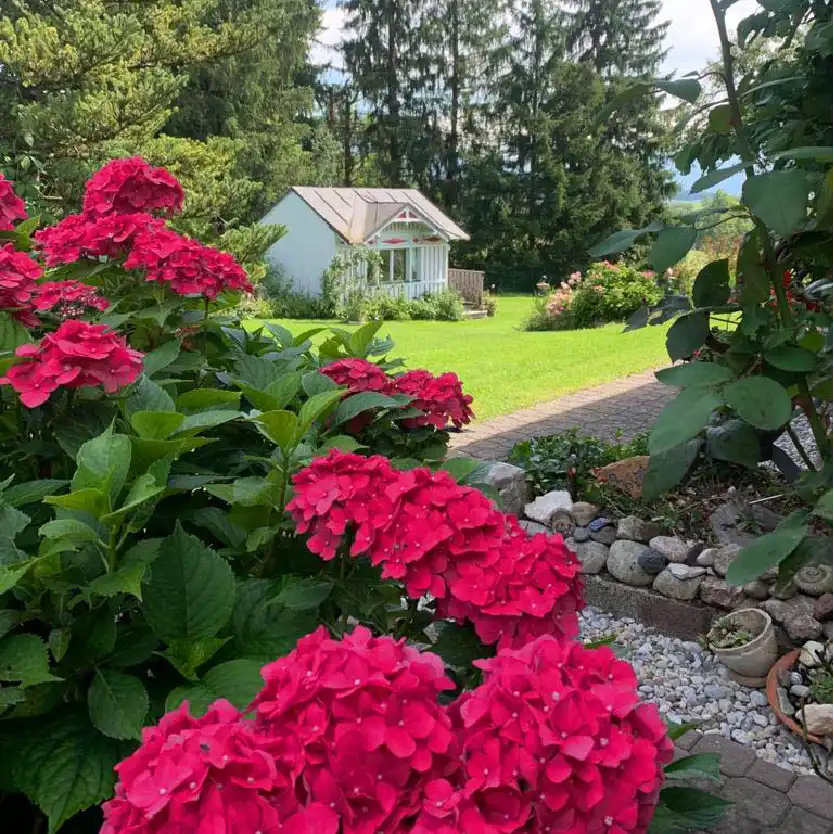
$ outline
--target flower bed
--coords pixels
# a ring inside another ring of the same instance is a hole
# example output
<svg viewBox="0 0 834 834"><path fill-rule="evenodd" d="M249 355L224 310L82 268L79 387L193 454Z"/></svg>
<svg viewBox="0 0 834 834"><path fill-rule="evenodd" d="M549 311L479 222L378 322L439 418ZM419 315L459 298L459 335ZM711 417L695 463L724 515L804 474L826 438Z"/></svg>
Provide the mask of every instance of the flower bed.
<svg viewBox="0 0 834 834"><path fill-rule="evenodd" d="M667 774L673 739L653 707L640 704L633 671L606 647L588 648L576 641L582 598L580 564L559 535L526 535L516 519L494 505L473 461L443 460L448 430L472 419L471 402L456 375L400 370L372 323L350 333L335 328L315 351L308 337L275 326L248 333L236 319L235 304L250 285L246 273L229 255L178 234L169 224L183 204L182 189L168 172L133 159L114 161L91 178L82 213L40 231L1 179L0 346L2 413L0 447L8 476L0 485L0 754L4 808L15 830L49 830L96 831L104 802L104 832L253 831L327 834L565 831L645 832L652 817L679 820L693 794L662 784L694 766L715 771L716 761L677 762ZM715 818L724 803L698 794L701 819Z"/></svg>

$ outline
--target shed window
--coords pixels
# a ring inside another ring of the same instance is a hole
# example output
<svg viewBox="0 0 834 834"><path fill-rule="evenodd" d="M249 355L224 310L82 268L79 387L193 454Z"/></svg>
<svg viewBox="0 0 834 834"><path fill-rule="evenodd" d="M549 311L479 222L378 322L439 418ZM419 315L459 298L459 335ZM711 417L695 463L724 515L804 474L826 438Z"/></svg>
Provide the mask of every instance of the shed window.
<svg viewBox="0 0 834 834"><path fill-rule="evenodd" d="M386 283L400 283L409 280L413 268L408 265L411 260L410 255L411 250L405 249L387 249L380 252L381 257L380 280Z"/></svg>

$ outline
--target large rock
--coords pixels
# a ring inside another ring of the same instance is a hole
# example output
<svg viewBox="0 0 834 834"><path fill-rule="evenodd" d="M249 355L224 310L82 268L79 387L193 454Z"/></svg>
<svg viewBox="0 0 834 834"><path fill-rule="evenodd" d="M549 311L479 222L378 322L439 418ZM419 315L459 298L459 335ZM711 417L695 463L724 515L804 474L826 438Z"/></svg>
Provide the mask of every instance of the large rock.
<svg viewBox="0 0 834 834"><path fill-rule="evenodd" d="M791 640L796 642L816 639L822 632L822 624L814 618L814 599L799 594L788 600L768 599L759 606L768 613L774 621L782 625Z"/></svg>
<svg viewBox="0 0 834 834"><path fill-rule="evenodd" d="M678 564L669 564L668 569L677 579L690 579L704 576L706 573L706 569L702 567Z"/></svg>
<svg viewBox="0 0 834 834"><path fill-rule="evenodd" d="M798 659L801 664L809 668L820 666L823 664L825 649L824 644L818 641L812 640L808 640L803 645Z"/></svg>
<svg viewBox="0 0 834 834"><path fill-rule="evenodd" d="M573 538L578 543L586 542L590 539L591 535L589 528L586 526L575 526L573 530Z"/></svg>
<svg viewBox="0 0 834 834"><path fill-rule="evenodd" d="M636 456L611 463L597 470L595 474L597 482L606 483L628 494L636 500L642 497L642 483L649 464L649 456Z"/></svg>
<svg viewBox="0 0 834 834"><path fill-rule="evenodd" d="M678 563L682 563L686 562L689 551L694 543L686 541L680 538L671 536L655 536L649 542L649 547L656 553L664 557L667 562Z"/></svg>
<svg viewBox="0 0 834 834"><path fill-rule="evenodd" d="M574 503L571 511L575 524L582 527L586 526L597 517L599 511L597 506L591 503L583 501L579 501Z"/></svg>
<svg viewBox="0 0 834 834"><path fill-rule="evenodd" d="M804 709L800 710L798 716L800 721L804 724L806 729L809 734L819 736L824 736L831 735L834 730L834 706L831 704L821 704L813 703L805 705Z"/></svg>
<svg viewBox="0 0 834 834"><path fill-rule="evenodd" d="M831 621L834 613L834 595L829 593L820 597L816 602L814 608L814 617L821 622Z"/></svg>
<svg viewBox="0 0 834 834"><path fill-rule="evenodd" d="M739 545L733 544L729 544L716 549L712 552L713 562L712 566L717 575L722 577L726 576L730 563L737 556L741 549Z"/></svg>
<svg viewBox="0 0 834 834"><path fill-rule="evenodd" d="M495 462L490 465L482 478L483 482L493 487L498 491L504 511L519 516L523 513L525 505L529 500L531 495L531 488L524 470L511 464L503 462Z"/></svg>
<svg viewBox="0 0 834 834"><path fill-rule="evenodd" d="M746 595L754 599L761 601L766 599L770 596L768 584L758 579L744 585L743 590Z"/></svg>
<svg viewBox="0 0 834 834"><path fill-rule="evenodd" d="M633 586L647 586L653 583L654 577L641 568L639 562L640 555L648 552L649 548L638 543L626 540L617 540L611 545L607 562L608 571L617 579L625 584Z"/></svg>
<svg viewBox="0 0 834 834"><path fill-rule="evenodd" d="M597 542L609 546L613 544L616 540L616 529L612 526L606 526L596 531L591 533L591 538Z"/></svg>
<svg viewBox="0 0 834 834"><path fill-rule="evenodd" d="M599 574L607 562L609 555L609 548L597 542L590 541L590 542L576 544L575 549L576 554L579 560L582 564L582 574Z"/></svg>
<svg viewBox="0 0 834 834"><path fill-rule="evenodd" d="M652 575L659 575L665 568L667 563L663 556L650 550L640 555L638 561L643 570Z"/></svg>
<svg viewBox="0 0 834 834"><path fill-rule="evenodd" d="M700 599L706 604L726 610L733 610L739 606L745 598L742 588L728 586L724 580L714 576L705 576L699 588Z"/></svg>
<svg viewBox="0 0 834 834"><path fill-rule="evenodd" d="M647 522L634 515L629 515L619 520L617 525L616 536L619 539L625 539L643 543L647 543L654 537L663 535L664 529L662 526L654 522Z"/></svg>
<svg viewBox="0 0 834 834"><path fill-rule="evenodd" d="M814 597L819 597L832 592L832 566L825 564L816 564L803 566L794 576L794 581L799 591Z"/></svg>
<svg viewBox="0 0 834 834"><path fill-rule="evenodd" d="M556 490L539 497L524 507L524 513L527 518L551 527L554 518L563 517L566 512L569 516L573 505L573 501L570 492L563 490Z"/></svg>
<svg viewBox="0 0 834 834"><path fill-rule="evenodd" d="M693 576L679 577L672 569L677 567L683 568L687 571L699 571L704 572L704 568L693 568L682 565L670 565L655 578L653 585L654 590L669 598L685 601L694 599L698 594L703 578L702 573L697 573Z"/></svg>
<svg viewBox="0 0 834 834"><path fill-rule="evenodd" d="M743 519L741 512L735 504L727 502L718 506L709 516L709 524L715 539L720 545L733 544L743 545L748 543L755 537L749 534L741 532L740 524Z"/></svg>

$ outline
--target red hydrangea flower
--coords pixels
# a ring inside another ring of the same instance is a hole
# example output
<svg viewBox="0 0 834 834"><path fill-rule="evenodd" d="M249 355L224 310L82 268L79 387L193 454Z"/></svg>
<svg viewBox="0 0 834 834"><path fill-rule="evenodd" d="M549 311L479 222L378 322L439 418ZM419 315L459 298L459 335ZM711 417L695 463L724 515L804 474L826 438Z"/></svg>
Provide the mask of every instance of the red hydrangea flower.
<svg viewBox="0 0 834 834"><path fill-rule="evenodd" d="M22 220L27 218L27 214L24 201L14 192L12 183L6 180L4 176L0 173L0 230L4 231L13 230L15 220Z"/></svg>
<svg viewBox="0 0 834 834"><path fill-rule="evenodd" d="M580 564L559 536L537 535L529 539L513 518L502 513L478 489L457 484L447 472L419 468L398 472L385 457L363 457L334 450L327 457L316 459L293 477L294 496L287 506L300 533L311 532L307 547L327 561L334 558L347 533L354 535L350 555L367 554L374 565L381 565L382 577L401 580L410 598L435 597L439 616L471 621L482 641L502 647L516 647L544 633L573 638L578 632L577 612L582 608Z"/></svg>
<svg viewBox="0 0 834 834"><path fill-rule="evenodd" d="M38 345L26 344L17 348L16 355L26 360L10 367L0 384L9 384L18 392L22 403L31 409L45 402L54 391L61 387L74 388L85 386L102 386L107 393L112 393L136 380L142 371L142 354L128 346L123 339L104 325L94 325L82 320L68 319L54 332L46 335Z"/></svg>
<svg viewBox="0 0 834 834"><path fill-rule="evenodd" d="M450 708L462 749L460 770L424 792L423 811L414 831L437 832L441 821L451 831L486 831L505 834L524 830L578 834L644 834L648 828L662 782L664 765L673 759L674 748L655 706L639 702L636 677L630 665L617 659L608 647L590 650L578 643L542 636L517 651L501 651L494 659L475 662L485 670L485 684L461 696Z"/></svg>
<svg viewBox="0 0 834 834"><path fill-rule="evenodd" d="M410 405L424 412L425 416L404 420L403 425L407 428L426 425L432 425L440 431L451 421L457 429L470 422L474 415L470 406L473 400L472 396L463 394L461 382L455 373L448 372L436 377L426 370L413 370L393 379L392 392L406 394L412 397L413 401Z"/></svg>
<svg viewBox="0 0 834 834"><path fill-rule="evenodd" d="M291 738L269 737L255 732L251 722L245 721L232 705L223 700L215 702L203 718L192 718L186 704L164 716L157 727L144 729L141 747L116 767L118 778L114 798L104 804L105 820L101 834L168 834L172 832L264 832L286 831L296 834L315 830L324 834L336 834L338 823L335 813L324 805L301 810L292 789L301 767L298 746ZM311 819L319 827L310 828Z"/></svg>
<svg viewBox="0 0 834 834"><path fill-rule="evenodd" d="M150 228L165 228L162 222L145 213L103 215L98 217L85 214L69 215L53 226L35 232L34 238L48 265L53 266L75 262L82 258L123 257L131 250L138 235Z"/></svg>
<svg viewBox="0 0 834 834"><path fill-rule="evenodd" d="M363 626L335 642L323 627L301 639L292 653L262 669L265 685L253 703L258 730L270 737L297 739L302 751L303 773L295 788L303 806L313 802L333 809L341 821L340 834L400 834L402 822L419 811L422 788L432 779L456 768L457 750L448 714L437 702L438 693L454 688L438 656L416 650L387 636L376 638Z"/></svg>
<svg viewBox="0 0 834 834"><path fill-rule="evenodd" d="M34 308L41 311L53 310L62 318L73 318L83 315L88 308L104 311L109 305L109 301L99 294L98 288L73 280L46 282L37 285L33 302Z"/></svg>
<svg viewBox="0 0 834 834"><path fill-rule="evenodd" d="M352 394L368 391L387 393L391 386L392 381L380 366L367 360L359 358L349 358L333 362L320 369L320 372L340 386L347 386L348 393Z"/></svg>
<svg viewBox="0 0 834 834"><path fill-rule="evenodd" d="M181 295L202 295L212 300L223 291L237 291L252 292L253 288L244 270L231 255L180 235L164 227L154 226L137 235L133 248L125 263L125 268L140 268L146 270L146 280L169 285L173 291Z"/></svg>
<svg viewBox="0 0 834 834"><path fill-rule="evenodd" d="M116 159L105 165L88 180L83 203L83 213L94 217L109 214L130 214L141 212L168 217L181 213L184 197L183 189L178 181L166 169L153 167L139 156L127 158Z"/></svg>
<svg viewBox="0 0 834 834"><path fill-rule="evenodd" d="M38 320L29 310L33 296L38 290L37 279L43 274L40 265L25 253L17 251L11 243L0 247L0 309L10 310L15 318L28 327L37 326Z"/></svg>

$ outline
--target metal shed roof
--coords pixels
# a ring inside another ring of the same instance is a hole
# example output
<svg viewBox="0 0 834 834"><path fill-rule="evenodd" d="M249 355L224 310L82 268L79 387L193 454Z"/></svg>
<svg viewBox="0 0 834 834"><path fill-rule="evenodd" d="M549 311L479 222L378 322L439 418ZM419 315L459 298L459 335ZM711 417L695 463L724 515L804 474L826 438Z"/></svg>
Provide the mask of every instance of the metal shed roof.
<svg viewBox="0 0 834 834"><path fill-rule="evenodd" d="M453 240L469 240L468 234L415 189L295 187L291 190L300 197L347 242L357 244L366 242L374 233L404 210L410 209L422 216L433 226Z"/></svg>

